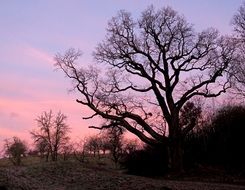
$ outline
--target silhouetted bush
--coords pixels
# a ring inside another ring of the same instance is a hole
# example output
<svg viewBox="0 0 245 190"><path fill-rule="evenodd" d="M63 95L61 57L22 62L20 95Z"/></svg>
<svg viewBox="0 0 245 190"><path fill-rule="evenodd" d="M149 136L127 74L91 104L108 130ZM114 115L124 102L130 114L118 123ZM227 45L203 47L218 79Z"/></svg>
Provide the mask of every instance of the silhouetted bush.
<svg viewBox="0 0 245 190"><path fill-rule="evenodd" d="M187 135L184 141L184 162L185 168L189 168L195 166L199 164L205 164L209 163L210 157L209 153L208 155L209 148L211 145L211 139L213 132L209 125L208 127L206 127L201 130L193 132Z"/></svg>
<svg viewBox="0 0 245 190"><path fill-rule="evenodd" d="M17 166L21 165L22 158L24 157L27 151L27 147L26 142L17 137L13 137L12 139L7 139L5 140L4 149L5 149L4 151L5 155L9 158L12 163Z"/></svg>
<svg viewBox="0 0 245 190"><path fill-rule="evenodd" d="M146 145L143 150L136 150L126 155L125 155L124 159L121 163L124 168L128 170L126 171L130 174L145 176L157 176L165 174L167 171L168 166L168 162L167 149L164 147L159 147L157 148Z"/></svg>
<svg viewBox="0 0 245 190"><path fill-rule="evenodd" d="M214 118L212 123L213 131L214 131L211 141L209 149L209 154L213 155L213 162L216 164L221 164L225 166L240 169L241 167L245 169L245 148L244 150L245 142L245 107L239 106L226 106L218 111L218 112Z"/></svg>
<svg viewBox="0 0 245 190"><path fill-rule="evenodd" d="M232 169L238 171L245 171L245 152L244 148L245 144L245 106L225 106L217 111L212 120L210 126L205 127L200 131L189 134L185 140L185 162L186 166L192 166L196 163L207 164L215 166L219 166L223 167L227 169Z"/></svg>
<svg viewBox="0 0 245 190"><path fill-rule="evenodd" d="M7 187L5 186L0 185L0 190L7 190Z"/></svg>

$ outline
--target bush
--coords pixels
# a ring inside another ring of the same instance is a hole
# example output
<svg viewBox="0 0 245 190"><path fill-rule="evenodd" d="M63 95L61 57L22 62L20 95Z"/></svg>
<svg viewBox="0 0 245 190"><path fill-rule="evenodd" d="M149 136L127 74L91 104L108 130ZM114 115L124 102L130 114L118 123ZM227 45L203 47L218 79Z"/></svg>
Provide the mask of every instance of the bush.
<svg viewBox="0 0 245 190"><path fill-rule="evenodd" d="M157 176L165 174L167 171L168 162L167 149L164 147L155 148L150 146L145 146L144 149L140 150L136 150L126 155L125 155L124 159L121 163L123 167L127 170L127 173L136 175L147 176Z"/></svg>
<svg viewBox="0 0 245 190"><path fill-rule="evenodd" d="M210 148L210 152L213 156L215 163L220 163L227 167L230 167L240 169L241 167L245 168L245 153L244 148L245 144L245 140L244 136L245 132L245 125L244 127L245 119L245 107L239 106L227 106L218 111L217 115L213 118L213 126L214 132L212 141L213 145Z"/></svg>
<svg viewBox="0 0 245 190"><path fill-rule="evenodd" d="M245 171L245 152L243 148L245 145L245 140L244 136L245 132L245 107L241 106L225 106L216 112L216 113L212 119L210 126L204 128L196 133L189 134L185 140L185 163L187 166L191 166L195 163L208 164L208 165L217 166L223 167L230 170L241 171Z"/></svg>
<svg viewBox="0 0 245 190"><path fill-rule="evenodd" d="M22 157L24 157L27 151L27 147L26 143L17 137L13 137L13 139L7 139L6 138L4 147L5 149L5 155L9 157L10 161L15 165L18 166L22 163L21 162Z"/></svg>
<svg viewBox="0 0 245 190"><path fill-rule="evenodd" d="M186 169L189 168L193 167L199 164L207 164L211 162L210 155L208 153L211 142L212 132L210 127L205 127L205 128L199 131L195 132L191 132L191 133L187 135L184 141L184 166Z"/></svg>

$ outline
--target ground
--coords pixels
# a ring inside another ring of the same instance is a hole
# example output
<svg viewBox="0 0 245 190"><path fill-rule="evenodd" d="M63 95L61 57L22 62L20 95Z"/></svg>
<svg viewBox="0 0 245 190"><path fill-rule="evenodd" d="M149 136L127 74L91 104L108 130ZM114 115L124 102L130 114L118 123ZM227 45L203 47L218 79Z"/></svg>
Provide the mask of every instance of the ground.
<svg viewBox="0 0 245 190"><path fill-rule="evenodd" d="M135 190L193 190L245 190L245 183L242 181L229 181L221 183L220 181L210 180L200 180L200 178L195 178L195 176L191 176L173 179L164 177L150 178L138 176L128 175L121 169L116 169L111 164L108 168L108 163L102 161L81 163L74 161L60 161L56 163L49 162L47 163L43 161L37 163L35 162L21 165L23 166L15 167L5 163L7 161L0 162L0 190L5 186L9 190L70 190Z"/></svg>

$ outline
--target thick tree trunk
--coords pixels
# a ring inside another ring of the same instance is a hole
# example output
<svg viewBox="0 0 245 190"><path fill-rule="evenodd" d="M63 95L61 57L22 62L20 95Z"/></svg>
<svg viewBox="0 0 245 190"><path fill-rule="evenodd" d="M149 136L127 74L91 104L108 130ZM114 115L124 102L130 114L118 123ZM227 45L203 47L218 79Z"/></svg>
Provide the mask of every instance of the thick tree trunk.
<svg viewBox="0 0 245 190"><path fill-rule="evenodd" d="M46 162L48 162L49 158L49 156L50 152L48 151L46 155Z"/></svg>
<svg viewBox="0 0 245 190"><path fill-rule="evenodd" d="M56 161L56 152L55 151L51 151L51 159L52 161Z"/></svg>
<svg viewBox="0 0 245 190"><path fill-rule="evenodd" d="M175 139L174 138L169 147L170 152L169 155L169 164L171 172L175 174L179 174L179 173L183 172L184 169L183 164L183 151L182 140L178 138Z"/></svg>
<svg viewBox="0 0 245 190"><path fill-rule="evenodd" d="M52 161L57 161L57 152L53 152L52 155Z"/></svg>
<svg viewBox="0 0 245 190"><path fill-rule="evenodd" d="M169 166L172 173L178 174L184 171L183 163L183 148L182 135L179 123L179 117L177 112L176 112L171 116L173 117L171 122L169 126Z"/></svg>

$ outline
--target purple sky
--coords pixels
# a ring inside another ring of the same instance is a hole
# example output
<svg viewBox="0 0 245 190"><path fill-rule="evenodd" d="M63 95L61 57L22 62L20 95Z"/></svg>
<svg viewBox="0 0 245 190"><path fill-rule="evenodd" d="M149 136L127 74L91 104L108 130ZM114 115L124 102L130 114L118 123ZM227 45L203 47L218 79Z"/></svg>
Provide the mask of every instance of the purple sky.
<svg viewBox="0 0 245 190"><path fill-rule="evenodd" d="M52 108L56 112L60 110L68 116L68 122L72 129L72 136L76 138L94 133L93 129L88 131L87 126L91 124L91 121L85 121L81 119L88 111L75 102L75 95L67 92L70 86L69 81L65 79L63 73L54 71L53 60L54 55L58 52L62 52L71 47L78 48L82 50L84 54L81 60L84 63L91 63L92 59L91 54L95 47L105 36L105 30L108 20L113 16L115 16L118 10L124 9L132 13L135 18L139 16L141 11L152 4L157 8L165 6L169 6L185 16L188 21L193 24L196 30L199 31L208 27L214 27L224 34L229 34L232 30L230 23L232 17L242 3L241 0L157 0L154 1L142 0L46 0L8 0L0 2L0 147L3 139L11 137L15 135L26 139L30 138L28 131L36 127L35 118L43 112Z"/></svg>

